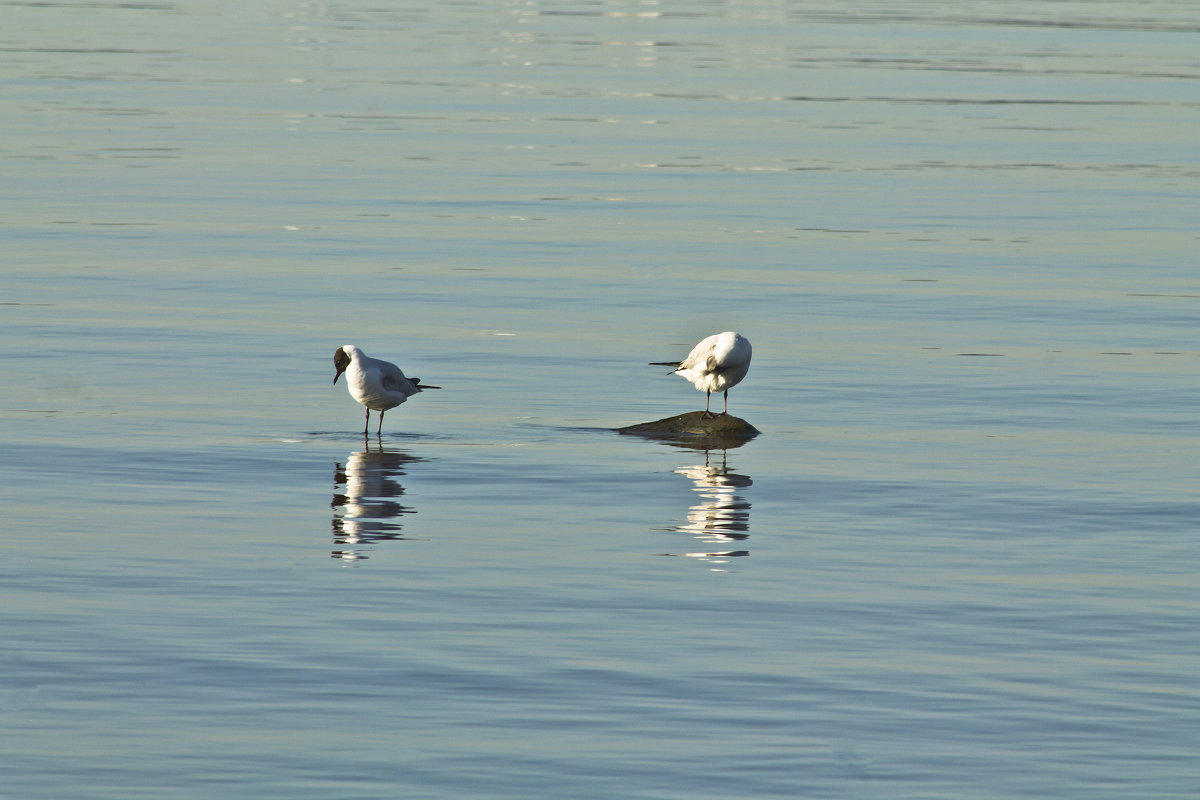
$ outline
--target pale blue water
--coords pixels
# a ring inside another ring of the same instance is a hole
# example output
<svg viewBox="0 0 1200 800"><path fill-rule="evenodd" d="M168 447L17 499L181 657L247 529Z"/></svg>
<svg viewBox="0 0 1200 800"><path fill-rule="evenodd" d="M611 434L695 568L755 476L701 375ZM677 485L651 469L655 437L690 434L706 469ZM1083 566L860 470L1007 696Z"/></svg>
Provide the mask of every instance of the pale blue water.
<svg viewBox="0 0 1200 800"><path fill-rule="evenodd" d="M567 3L130 3L0 4L0 244L0 512L0 779L6 796L29 798L963 798L1194 798L1200 783L1200 550L1195 386L1200 357L1197 212L1200 12L1189 3L907 3L891 9L780 2ZM739 449L707 452L612 433L613 428L702 407L703 395L645 362L680 357L699 337L729 328L754 341L754 364L729 406L764 432ZM440 387L387 414L382 438L362 441L362 411L333 379L332 350L350 342Z"/></svg>

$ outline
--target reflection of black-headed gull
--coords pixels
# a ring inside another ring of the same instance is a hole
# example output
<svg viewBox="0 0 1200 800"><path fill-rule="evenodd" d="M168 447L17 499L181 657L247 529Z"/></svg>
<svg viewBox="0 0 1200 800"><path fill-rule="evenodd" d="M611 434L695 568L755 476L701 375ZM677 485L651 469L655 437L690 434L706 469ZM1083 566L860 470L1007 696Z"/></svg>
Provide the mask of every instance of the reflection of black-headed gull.
<svg viewBox="0 0 1200 800"><path fill-rule="evenodd" d="M381 542L406 538L402 531L401 516L415 513L415 509L398 502L406 492L400 480L409 465L424 460L402 452L382 449L372 450L368 439L364 450L350 453L344 465L335 462L332 529L334 545L332 557L350 562L367 559L374 545Z"/></svg>
<svg viewBox="0 0 1200 800"><path fill-rule="evenodd" d="M347 374L347 387L351 396L366 408L366 419L364 427L364 435L368 433L370 410L379 410L379 428L377 433L381 433L384 412L405 402L408 397L425 389L437 389L441 387L420 384L420 378L407 378L395 364L367 356L355 346L347 345L335 350L334 361L336 371L334 381L335 385L343 372Z"/></svg>
<svg viewBox="0 0 1200 800"><path fill-rule="evenodd" d="M678 374L693 384L697 390L706 391L705 419L715 416L709 411L709 400L712 391L723 391L725 404L722 414L727 414L728 389L743 380L748 371L751 360L752 350L750 342L739 333L729 331L707 337L698 343L681 362L651 362L651 365L675 367L671 374Z"/></svg>

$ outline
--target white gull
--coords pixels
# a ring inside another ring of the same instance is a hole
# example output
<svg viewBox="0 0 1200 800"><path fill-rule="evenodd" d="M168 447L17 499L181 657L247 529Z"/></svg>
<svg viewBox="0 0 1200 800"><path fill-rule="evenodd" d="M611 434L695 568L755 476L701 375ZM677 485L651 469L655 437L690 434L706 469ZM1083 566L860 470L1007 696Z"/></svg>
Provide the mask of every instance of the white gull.
<svg viewBox="0 0 1200 800"><path fill-rule="evenodd" d="M724 408L722 415L727 414L728 390L743 380L748 371L751 360L752 350L750 342L738 332L727 331L707 337L699 342L683 360L678 362L649 362L653 365L675 367L670 374L678 374L693 384L697 390L706 391L705 419L715 416L708 410L711 392L718 391L724 392Z"/></svg>
<svg viewBox="0 0 1200 800"><path fill-rule="evenodd" d="M335 371L334 385L344 372L347 378L347 387L351 396L366 408L366 418L364 426L364 436L368 433L370 413L372 409L379 410L379 424L377 434L381 434L384 412L403 403L412 395L427 389L438 389L442 387L421 384L419 378L407 378L398 366L389 362L369 357L354 345L346 345L336 349L334 356Z"/></svg>

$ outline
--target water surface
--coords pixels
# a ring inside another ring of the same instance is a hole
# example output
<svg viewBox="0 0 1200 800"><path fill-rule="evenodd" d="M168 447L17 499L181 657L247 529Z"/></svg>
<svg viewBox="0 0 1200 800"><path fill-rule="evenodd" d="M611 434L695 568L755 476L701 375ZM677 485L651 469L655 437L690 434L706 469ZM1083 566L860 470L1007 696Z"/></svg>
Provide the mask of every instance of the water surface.
<svg viewBox="0 0 1200 800"><path fill-rule="evenodd" d="M910 3L891 10L789 2L567 3L4 3L0 304L0 504L8 523L0 565L0 745L9 791L24 797L487 798L1192 798L1199 778L1195 387L1200 309L1195 275L1199 16L1188 3ZM764 433L725 452L618 435L612 429L702 407L702 394L645 362L681 357L702 336L733 328L754 341L754 365L729 407ZM440 387L387 414L382 438L361 437L362 411L333 380L332 350L350 342Z"/></svg>

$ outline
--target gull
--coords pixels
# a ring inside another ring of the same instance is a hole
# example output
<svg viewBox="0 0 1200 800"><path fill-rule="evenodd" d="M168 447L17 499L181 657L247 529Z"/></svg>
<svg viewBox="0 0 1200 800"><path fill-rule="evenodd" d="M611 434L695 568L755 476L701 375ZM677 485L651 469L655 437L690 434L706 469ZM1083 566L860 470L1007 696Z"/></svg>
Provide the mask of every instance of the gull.
<svg viewBox="0 0 1200 800"><path fill-rule="evenodd" d="M693 384L697 390L706 391L706 406L703 417L707 419L717 416L709 411L710 394L714 391L724 391L724 409L721 415L727 415L728 390L743 380L748 371L752 354L751 343L738 332L728 331L707 337L698 343L681 362L649 362L653 365L675 367L669 374L678 374Z"/></svg>
<svg viewBox="0 0 1200 800"><path fill-rule="evenodd" d="M366 408L364 435L368 434L370 412L373 408L379 411L379 423L377 435L381 434L384 412L405 402L408 397L425 389L440 389L441 387L421 384L419 377L407 378L398 366L389 362L369 357L354 345L346 345L337 349L334 354L335 376L333 383L345 372L347 377L347 387L351 396Z"/></svg>

